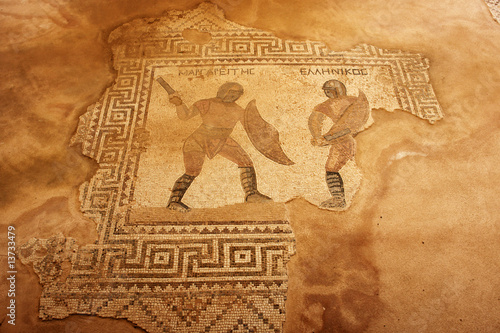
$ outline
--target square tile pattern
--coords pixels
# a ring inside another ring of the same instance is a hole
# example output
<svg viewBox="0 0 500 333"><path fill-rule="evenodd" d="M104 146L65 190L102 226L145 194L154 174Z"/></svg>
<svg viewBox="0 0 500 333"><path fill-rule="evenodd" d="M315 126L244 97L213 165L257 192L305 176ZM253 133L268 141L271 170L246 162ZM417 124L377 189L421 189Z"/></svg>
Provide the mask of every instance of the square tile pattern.
<svg viewBox="0 0 500 333"><path fill-rule="evenodd" d="M222 11L214 5L206 3L191 11L173 11L167 17L156 20L136 20L117 29L110 36L117 76L115 82L82 117L72 144L82 144L82 153L99 162L99 169L93 178L81 186L81 209L84 215L96 222L99 236L94 244L77 248L72 240L59 236L46 240L33 240L24 246L21 252L22 261L33 264L43 283L43 290L40 303L40 317L45 320L64 318L72 314L84 314L127 319L149 332L280 332L284 321L287 284L286 264L295 250L294 238L284 204L272 203L263 208L254 209L251 203L218 208L211 208L183 214L155 207L132 208L137 171L142 154L147 148L148 134L146 126L154 74L158 68L190 64L209 66L249 64L309 65L385 67L401 109L433 123L443 116L428 79L428 60L417 54L385 50L363 44L348 52L331 52L322 42L282 40L267 32L240 26L225 19ZM182 34L186 28L209 32L212 37L210 43L200 45L187 41ZM71 270L65 274L62 263L71 261Z"/></svg>

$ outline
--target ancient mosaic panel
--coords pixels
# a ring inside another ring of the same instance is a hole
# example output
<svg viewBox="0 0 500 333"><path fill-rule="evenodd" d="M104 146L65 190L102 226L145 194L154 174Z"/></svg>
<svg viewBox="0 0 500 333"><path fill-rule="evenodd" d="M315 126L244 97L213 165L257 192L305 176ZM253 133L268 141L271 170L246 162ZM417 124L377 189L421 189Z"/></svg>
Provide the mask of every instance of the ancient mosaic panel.
<svg viewBox="0 0 500 333"><path fill-rule="evenodd" d="M485 0L485 1L489 8L492 14L496 21L500 23L500 0Z"/></svg>
<svg viewBox="0 0 500 333"><path fill-rule="evenodd" d="M99 238L93 245L74 250L71 255L71 269L65 280L45 277L39 316L44 319L63 318L71 314L86 314L128 319L149 332L280 332L285 318L287 279L286 264L294 251L294 239L284 202L300 196L321 208L336 211L348 209L360 184L361 172L355 165L356 135L372 125L371 109L402 110L433 123L443 116L429 81L427 60L421 55L381 49L368 45L360 45L351 51L333 52L320 42L282 40L267 32L240 26L225 19L221 10L209 3L190 11L174 11L159 19L139 19L117 28L110 36L117 76L115 82L81 118L73 143L81 145L83 154L96 160L100 166L94 177L81 186L81 211L97 223ZM26 260L36 263L41 261L28 246Z"/></svg>

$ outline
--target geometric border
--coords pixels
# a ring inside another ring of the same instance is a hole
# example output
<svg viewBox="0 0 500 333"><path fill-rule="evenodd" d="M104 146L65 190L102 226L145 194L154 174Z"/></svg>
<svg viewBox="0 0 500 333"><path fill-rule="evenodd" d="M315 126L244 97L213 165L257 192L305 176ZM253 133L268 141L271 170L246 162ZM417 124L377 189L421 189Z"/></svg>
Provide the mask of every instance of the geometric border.
<svg viewBox="0 0 500 333"><path fill-rule="evenodd" d="M44 285L40 306L40 315L43 319L62 318L74 313L129 319L150 332L174 332L187 331L208 332L237 331L280 332L283 324L287 284L286 264L295 250L294 236L282 205L276 204L280 212L266 219L238 220L211 223L209 218L204 223L181 226L157 221L150 223L130 223L130 205L134 196L134 185L142 152L146 149L148 138L146 127L149 100L157 68L177 66L262 65L269 64L386 67L389 71L400 108L432 123L442 118L442 112L429 81L427 60L420 55L380 49L370 45L360 45L347 52L332 52L321 42L282 40L267 32L241 26L226 20L221 10L209 3L203 3L195 10L169 12L169 17L152 20L136 20L120 27L111 33L109 40L112 45L117 76L113 85L105 91L104 96L83 114L71 144L81 144L83 154L97 161L99 168L93 178L81 186L80 196L82 213L97 223L98 237L94 245L86 246L73 254L71 272L64 282L55 281ZM211 41L201 46L183 38L182 33L187 28L211 33Z"/></svg>
<svg viewBox="0 0 500 333"><path fill-rule="evenodd" d="M485 0L486 3L493 17L496 21L500 23L500 0Z"/></svg>
<svg viewBox="0 0 500 333"><path fill-rule="evenodd" d="M280 39L267 32L240 26L224 19L222 11L214 5L203 3L196 10L171 13L168 18L157 19L152 22L137 20L123 26L112 32L109 39L112 45L114 56L114 66L117 71L116 83L106 91L100 102L92 105L82 117L72 144L81 143L83 154L96 160L100 167L96 176L89 183L82 185L82 212L97 221L100 228L105 228L102 221L109 221L116 212L130 203L133 197L133 185L141 152L145 149L147 138L145 123L147 119L147 110L155 69L163 67L190 65L200 66L274 64L291 65L312 64L316 65L384 67L388 68L400 108L432 123L444 116L429 81L428 72L428 60L418 54L411 54L400 51L390 51L363 44L349 51L341 52L330 52L324 43L307 41L289 41ZM182 37L183 29L194 29L209 32L212 38L210 42L203 45L194 44Z"/></svg>

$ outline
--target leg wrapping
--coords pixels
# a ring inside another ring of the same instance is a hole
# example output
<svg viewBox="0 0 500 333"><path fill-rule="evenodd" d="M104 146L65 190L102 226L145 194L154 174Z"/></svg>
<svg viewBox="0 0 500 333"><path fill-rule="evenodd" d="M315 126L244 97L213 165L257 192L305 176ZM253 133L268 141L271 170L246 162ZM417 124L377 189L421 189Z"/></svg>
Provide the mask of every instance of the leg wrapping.
<svg viewBox="0 0 500 333"><path fill-rule="evenodd" d="M185 193L195 178L195 176L191 176L186 174L184 174L179 178L178 178L174 185L172 189L172 193L169 200L168 204L170 205L170 203L175 202L181 202L182 199Z"/></svg>
<svg viewBox="0 0 500 333"><path fill-rule="evenodd" d="M326 175L326 182L329 190L331 194L335 201L339 202L339 204L344 205L345 205L345 199L343 181L341 175L337 172L328 172L327 170Z"/></svg>

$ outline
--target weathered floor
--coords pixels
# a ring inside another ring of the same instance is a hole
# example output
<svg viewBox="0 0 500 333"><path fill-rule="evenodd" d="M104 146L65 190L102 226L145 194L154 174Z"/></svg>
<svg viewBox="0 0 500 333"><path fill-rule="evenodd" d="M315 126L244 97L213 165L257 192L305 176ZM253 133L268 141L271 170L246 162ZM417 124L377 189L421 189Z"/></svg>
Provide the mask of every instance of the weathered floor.
<svg viewBox="0 0 500 333"><path fill-rule="evenodd" d="M285 332L495 332L500 330L500 297L498 228L500 204L496 196L499 186L498 153L500 146L498 93L500 86L500 27L481 0L466 2L427 0L411 3L395 1L259 1L223 0L214 2L224 9L228 18L240 24L274 32L281 38L325 41L333 50L349 49L360 43L421 53L430 59L431 81L446 117L433 126L401 112L374 112L375 126L358 136L358 164L364 175L361 188L350 210L336 215L322 211L300 199L287 204L297 242L297 253L289 264L289 286ZM165 10L194 8L200 2L150 1L108 1L30 0L25 2L7 1L1 5L0 66L3 79L0 85L2 108L0 115L0 209L1 237L5 238L8 224L16 226L17 244L21 245L33 237L48 238L60 232L77 240L81 246L97 238L93 223L85 220L78 211L78 186L92 175L97 166L68 146L79 116L112 83L111 54L105 41L108 33L118 26L134 18L160 16ZM18 264L16 328L3 322L1 328L7 332L85 332L140 331L127 321L78 316L59 321L42 322L36 317L40 290L33 269ZM7 283L0 286L1 304L7 299ZM6 247L2 241L1 268L6 266ZM4 318L7 309L1 305L0 318Z"/></svg>

